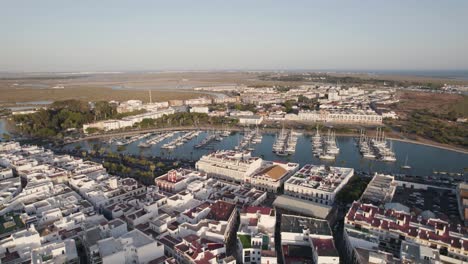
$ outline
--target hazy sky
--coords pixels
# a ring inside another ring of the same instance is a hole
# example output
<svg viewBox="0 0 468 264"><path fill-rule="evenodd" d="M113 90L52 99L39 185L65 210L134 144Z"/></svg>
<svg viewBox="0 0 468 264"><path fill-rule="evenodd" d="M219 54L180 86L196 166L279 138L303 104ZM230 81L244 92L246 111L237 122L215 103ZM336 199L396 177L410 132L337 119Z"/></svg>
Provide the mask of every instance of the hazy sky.
<svg viewBox="0 0 468 264"><path fill-rule="evenodd" d="M468 1L434 0L409 1L360 0L326 1L241 1L237 0L227 1L161 1L111 0L107 1L63 0L52 1L42 0L0 0L0 71L113 71L136 70L197 70L220 69L350 69L354 70L411 69L468 69Z"/></svg>

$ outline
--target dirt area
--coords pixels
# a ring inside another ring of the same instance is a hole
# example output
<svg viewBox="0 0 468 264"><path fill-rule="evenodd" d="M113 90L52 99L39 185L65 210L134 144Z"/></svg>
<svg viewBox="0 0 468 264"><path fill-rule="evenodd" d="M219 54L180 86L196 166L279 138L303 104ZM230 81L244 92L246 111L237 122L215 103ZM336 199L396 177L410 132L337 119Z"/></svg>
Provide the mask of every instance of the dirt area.
<svg viewBox="0 0 468 264"><path fill-rule="evenodd" d="M446 113L452 109L452 107L458 106L465 103L466 99L463 95L445 94L438 94L426 92L404 91L398 91L397 95L400 100L400 102L393 107L396 113L404 117L409 113L415 110L420 110L424 109L433 113L441 114Z"/></svg>
<svg viewBox="0 0 468 264"><path fill-rule="evenodd" d="M85 101L114 100L120 101L134 99L142 100L146 102L149 101L149 92L144 90L115 90L110 88L96 87L84 87L80 86L76 87L73 86L62 89L14 88L10 87L11 88L0 87L0 105L7 106L15 105L16 102L21 102L54 101L72 99L80 99ZM153 102L160 101L166 101L170 99L187 99L199 97L205 95L200 93L195 93L192 91L181 90L175 91L156 91L152 91L152 98Z"/></svg>
<svg viewBox="0 0 468 264"><path fill-rule="evenodd" d="M445 78L441 78L425 76L398 75L394 74L370 74L358 73L354 74L350 73L329 73L329 75L339 77L349 76L363 79L364 80L369 80L373 79L393 81L400 81L412 83L413 82L427 83L444 84L468 84L468 80L464 80Z"/></svg>
<svg viewBox="0 0 468 264"><path fill-rule="evenodd" d="M148 100L148 90L153 90L153 101L164 101L170 99L185 99L199 97L208 93L194 91L193 87L224 85L273 85L274 83L266 82L259 80L259 73L241 72L158 72L156 73L132 73L110 74L51 74L13 74L0 76L0 105L13 104L17 102L44 101L51 101L78 98L84 100L124 100L133 99ZM64 89L52 89L59 86L64 86Z"/></svg>

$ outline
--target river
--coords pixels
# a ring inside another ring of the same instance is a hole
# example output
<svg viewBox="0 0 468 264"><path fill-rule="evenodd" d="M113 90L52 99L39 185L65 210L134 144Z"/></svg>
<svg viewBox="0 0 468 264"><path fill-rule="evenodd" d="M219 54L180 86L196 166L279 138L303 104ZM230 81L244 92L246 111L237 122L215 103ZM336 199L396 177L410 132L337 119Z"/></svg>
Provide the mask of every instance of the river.
<svg viewBox="0 0 468 264"><path fill-rule="evenodd" d="M306 135L299 136L295 154L288 157L284 157L278 156L272 152L272 146L275 139L275 134L264 134L262 142L256 146L251 155L261 157L267 160L278 160L296 162L302 166L309 163L314 164L328 164L334 166L352 167L357 170L371 172L394 173L402 173L410 175L423 176L433 175L433 171L440 171L454 173L463 173L464 169L468 167L468 154L448 150L429 146L397 141L393 141L392 144L397 158L397 162L383 162L376 160L368 160L362 158L355 143L354 138L345 136L336 138L340 148L340 152L335 161L327 161L321 160L313 156L310 136ZM233 149L242 137L240 133L235 133L219 142L215 141L210 149L195 149L194 146L206 137L207 133L203 132L200 136L173 150L167 150L161 149L162 144L169 142L173 137L165 140L149 148L141 148L137 146L139 141L134 142L128 145L122 152L136 155L166 157L165 158L198 160L201 156L218 149ZM79 145L86 150L91 149L94 144L98 144L103 147L111 150L117 153L117 146L108 144L106 140L90 140L75 143L65 146L65 148L71 149ZM405 162L407 155L411 169L407 170L400 169Z"/></svg>

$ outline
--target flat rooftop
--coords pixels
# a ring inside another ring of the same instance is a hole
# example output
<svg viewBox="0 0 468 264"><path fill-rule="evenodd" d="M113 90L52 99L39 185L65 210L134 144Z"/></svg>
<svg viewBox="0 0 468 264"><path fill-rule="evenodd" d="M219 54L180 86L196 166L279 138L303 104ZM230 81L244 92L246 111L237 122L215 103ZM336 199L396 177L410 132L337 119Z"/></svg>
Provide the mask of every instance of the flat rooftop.
<svg viewBox="0 0 468 264"><path fill-rule="evenodd" d="M294 174L291 178L286 181L286 184L295 185L305 188L315 189L329 192L333 192L340 184L341 182L350 177L354 174L354 170L351 168L336 167L332 167L321 165L319 166L315 165L307 164Z"/></svg>
<svg viewBox="0 0 468 264"><path fill-rule="evenodd" d="M365 203L382 204L386 203L391 201L396 188L393 184L394 180L394 177L389 175L376 174L370 182L361 197L361 201Z"/></svg>
<svg viewBox="0 0 468 264"><path fill-rule="evenodd" d="M314 234L318 235L331 236L332 234L328 222L324 220L314 218L283 214L281 218L281 232L298 233L303 234L304 230L308 230L310 235Z"/></svg>
<svg viewBox="0 0 468 264"><path fill-rule="evenodd" d="M321 204L315 203L286 195L281 195L276 198L273 204L275 208L279 208L296 213L320 218L325 219L331 211L332 207Z"/></svg>

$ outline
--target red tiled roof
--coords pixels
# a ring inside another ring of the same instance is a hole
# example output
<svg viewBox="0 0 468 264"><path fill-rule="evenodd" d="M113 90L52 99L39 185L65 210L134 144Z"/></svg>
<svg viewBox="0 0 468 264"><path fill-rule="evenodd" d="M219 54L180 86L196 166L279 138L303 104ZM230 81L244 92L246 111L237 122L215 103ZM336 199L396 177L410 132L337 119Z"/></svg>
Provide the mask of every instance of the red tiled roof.
<svg viewBox="0 0 468 264"><path fill-rule="evenodd" d="M254 206L250 206L243 209L243 213L255 214L255 213L259 212L261 214L266 215L270 215L271 213L272 208L266 207Z"/></svg>
<svg viewBox="0 0 468 264"><path fill-rule="evenodd" d="M218 200L213 204L210 207L211 210L207 217L209 219L220 221L227 221L231 215L236 206L235 204L223 201Z"/></svg>

